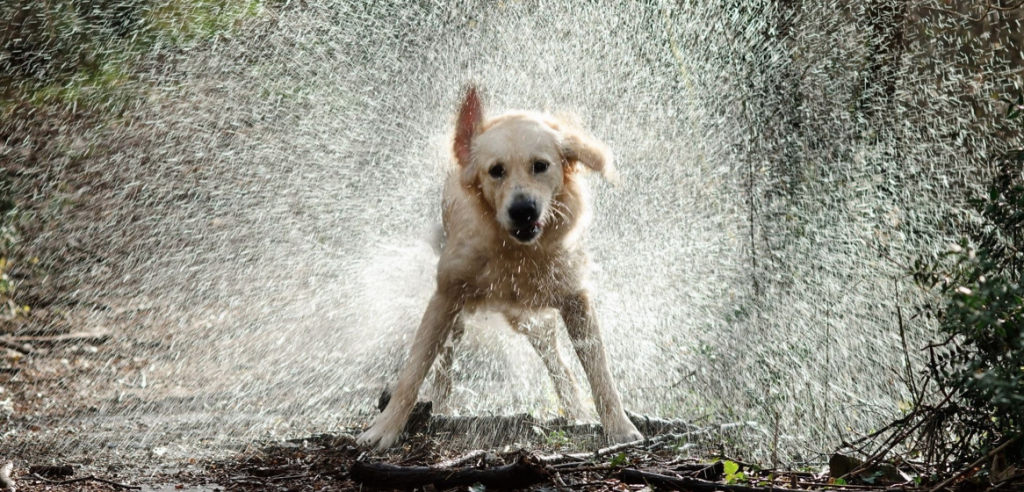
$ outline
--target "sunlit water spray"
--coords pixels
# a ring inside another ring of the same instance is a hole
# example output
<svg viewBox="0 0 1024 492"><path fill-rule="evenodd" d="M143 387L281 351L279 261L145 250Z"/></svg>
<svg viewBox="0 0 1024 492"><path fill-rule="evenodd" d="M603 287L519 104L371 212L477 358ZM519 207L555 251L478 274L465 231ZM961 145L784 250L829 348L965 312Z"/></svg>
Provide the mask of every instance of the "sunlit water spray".
<svg viewBox="0 0 1024 492"><path fill-rule="evenodd" d="M871 100L881 115L870 120L850 97L863 82L870 32L860 31L841 8L828 4L791 11L768 2L743 8L683 3L631 2L605 6L568 2L473 2L437 9L412 3L392 5L308 2L265 10L225 38L152 62L152 88L127 122L103 130L98 138L125 143L96 170L116 177L117 207L83 234L105 239L118 260L96 297L129 309L124 336L156 341L139 350L151 363L136 376L113 382L109 401L95 412L105 443L170 449L175 456L254 438L305 436L369 422L381 390L394 380L433 288L436 261L429 235L439 222L442 179L451 168L450 135L460 91L471 80L482 87L488 114L523 108L571 112L612 148L623 177L618 188L593 178L596 218L588 237L599 320L625 406L638 413L711 422L753 422L757 431L739 447L764 458L777 444L786 456L808 458L852 432L870 429L911 397L897 377L904 372L903 344L895 316L897 263L943 245L940 223L964 188L976 182L950 134L900 124L941 116L948 131L974 123L956 101L936 94L932 105L900 113L882 99ZM467 416L527 412L543 418L557 415L557 400L543 367L525 340L493 320L477 319L457 351L453 412ZM904 66L895 107L905 108L930 95L914 86ZM914 365L927 327L918 319L905 325ZM77 438L66 446L88 446L91 438ZM123 432L123 421L147 425ZM910 303L911 287L905 284L902 301Z"/></svg>

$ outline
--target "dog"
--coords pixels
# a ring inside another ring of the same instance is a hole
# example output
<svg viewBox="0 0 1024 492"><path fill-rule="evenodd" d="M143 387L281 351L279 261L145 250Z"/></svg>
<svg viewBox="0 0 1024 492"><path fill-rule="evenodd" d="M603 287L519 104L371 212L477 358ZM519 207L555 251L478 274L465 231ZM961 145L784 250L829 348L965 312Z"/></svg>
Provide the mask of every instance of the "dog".
<svg viewBox="0 0 1024 492"><path fill-rule="evenodd" d="M526 335L545 363L568 418L579 418L583 413L575 381L558 353L555 314L560 315L590 384L595 405L609 443L621 443L644 439L625 412L613 380L586 279L590 263L580 237L590 220L589 193L581 173L588 169L613 182L617 177L609 148L564 119L541 113L517 111L485 120L478 89L470 85L465 92L457 117L453 148L458 168L448 177L443 194L442 219L445 239L437 269L437 285L414 339L412 349L387 406L358 438L359 444L385 449L397 442L417 400L419 389L441 350L445 350L434 382L439 399L446 399L451 387L452 344L462 335L465 315L482 310L500 312L515 330Z"/></svg>

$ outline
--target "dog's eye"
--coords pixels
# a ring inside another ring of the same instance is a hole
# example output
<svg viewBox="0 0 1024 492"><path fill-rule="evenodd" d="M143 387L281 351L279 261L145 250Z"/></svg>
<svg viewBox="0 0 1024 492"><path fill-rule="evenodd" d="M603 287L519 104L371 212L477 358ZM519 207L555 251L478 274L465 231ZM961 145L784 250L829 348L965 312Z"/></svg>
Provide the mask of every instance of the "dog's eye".
<svg viewBox="0 0 1024 492"><path fill-rule="evenodd" d="M543 173L547 171L549 167L549 163L542 161L537 161L533 163L533 173L538 174Z"/></svg>
<svg viewBox="0 0 1024 492"><path fill-rule="evenodd" d="M496 179L500 179L504 177L505 173L505 169L502 164L498 164L491 167L488 172L491 177Z"/></svg>

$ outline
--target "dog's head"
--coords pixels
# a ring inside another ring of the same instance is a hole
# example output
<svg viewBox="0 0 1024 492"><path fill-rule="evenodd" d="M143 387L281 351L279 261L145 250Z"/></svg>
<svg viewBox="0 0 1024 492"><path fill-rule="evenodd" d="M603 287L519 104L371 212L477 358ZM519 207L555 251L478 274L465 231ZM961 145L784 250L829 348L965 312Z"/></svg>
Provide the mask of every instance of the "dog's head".
<svg viewBox="0 0 1024 492"><path fill-rule="evenodd" d="M530 245L541 237L545 228L557 219L573 221L572 212L557 200L560 194L581 166L599 172L607 179L615 180L611 154L605 145L566 123L548 115L526 112L511 113L484 121L482 102L475 88L469 87L459 111L454 142L454 153L461 169L461 183L475 193L493 210L497 222L518 242Z"/></svg>

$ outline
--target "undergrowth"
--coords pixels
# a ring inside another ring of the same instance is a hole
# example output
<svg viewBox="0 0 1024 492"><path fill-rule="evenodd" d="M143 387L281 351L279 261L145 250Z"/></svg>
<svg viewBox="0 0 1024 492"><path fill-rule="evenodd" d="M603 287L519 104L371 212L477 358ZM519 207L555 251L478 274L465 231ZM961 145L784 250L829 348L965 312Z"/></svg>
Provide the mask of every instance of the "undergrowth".
<svg viewBox="0 0 1024 492"><path fill-rule="evenodd" d="M258 15L263 5L262 0L75 0L60 2L39 2L31 0L16 0L0 5L0 89L0 102L6 107L19 102L39 106L65 105L73 109L98 109L110 112L124 111L129 101L137 63L148 54L182 51L218 36L228 36L247 18Z"/></svg>
<svg viewBox="0 0 1024 492"><path fill-rule="evenodd" d="M947 402L935 415L935 420L925 427L935 458L951 457L960 462L984 454L994 446L1020 436L1024 431L1024 288L1021 283L1024 266L1024 144L1017 142L998 155L994 162L996 173L985 195L970 197L969 202L976 214L961 225L962 239L945 253L917 260L912 271L916 283L926 289L937 289L939 302L923 306L922 313L937 320L942 340L931 345L926 377L937 384ZM1008 126L1024 129L1024 94L1004 101L1008 105L1005 117ZM1018 441L1006 450L1007 460L1024 460L1024 443Z"/></svg>

